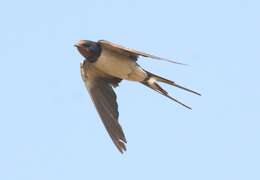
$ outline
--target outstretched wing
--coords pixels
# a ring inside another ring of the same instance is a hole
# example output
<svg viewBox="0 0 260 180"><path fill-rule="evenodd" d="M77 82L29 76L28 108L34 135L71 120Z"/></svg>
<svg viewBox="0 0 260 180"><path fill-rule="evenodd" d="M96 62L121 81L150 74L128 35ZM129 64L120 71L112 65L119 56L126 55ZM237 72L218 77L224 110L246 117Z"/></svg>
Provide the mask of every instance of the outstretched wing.
<svg viewBox="0 0 260 180"><path fill-rule="evenodd" d="M99 40L98 42L100 45L118 53L126 55L132 57L134 57L134 59L137 59L139 55L140 56L146 57L150 58L160 60L169 62L182 65L187 65L176 61L174 61L160 57L156 56L143 52L132 49L116 44L113 43L105 40Z"/></svg>
<svg viewBox="0 0 260 180"><path fill-rule="evenodd" d="M93 102L101 118L106 129L112 140L120 152L126 151L126 148L125 143L127 143L125 136L121 127L118 121L119 114L118 109L118 105L116 101L116 95L112 87L113 86L117 85L117 83L121 80L119 79L113 79L111 76L111 79L107 78L95 77L97 78L86 78L85 73L84 75L84 70L81 69L81 71L82 77Z"/></svg>

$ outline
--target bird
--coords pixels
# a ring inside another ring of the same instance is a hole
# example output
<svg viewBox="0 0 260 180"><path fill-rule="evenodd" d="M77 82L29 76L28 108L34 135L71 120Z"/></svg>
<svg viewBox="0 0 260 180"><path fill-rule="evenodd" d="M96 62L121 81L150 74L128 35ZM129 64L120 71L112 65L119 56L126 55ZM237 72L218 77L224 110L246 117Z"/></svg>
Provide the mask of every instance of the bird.
<svg viewBox="0 0 260 180"><path fill-rule="evenodd" d="M121 126L119 123L119 114L118 110L117 97L114 90L122 80L126 80L138 82L165 96L183 106L186 108L190 109L192 108L173 97L169 95L169 93L160 86L159 83L165 83L200 96L201 94L197 92L180 85L175 82L150 72L141 67L137 62L137 61L140 56L153 59L170 62L172 63L185 65L185 64L160 57L116 44L106 40L93 41L89 40L80 40L74 45L77 49L84 59L80 64L81 77L103 123L108 133L116 147L122 153L126 151L126 145L127 141Z"/></svg>

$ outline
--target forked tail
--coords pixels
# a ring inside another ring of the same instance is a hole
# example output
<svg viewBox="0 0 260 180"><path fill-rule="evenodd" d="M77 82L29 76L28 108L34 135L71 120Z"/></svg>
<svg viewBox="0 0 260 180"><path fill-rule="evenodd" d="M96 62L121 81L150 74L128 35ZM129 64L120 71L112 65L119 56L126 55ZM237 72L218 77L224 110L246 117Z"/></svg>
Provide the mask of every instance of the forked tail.
<svg viewBox="0 0 260 180"><path fill-rule="evenodd" d="M169 95L167 91L162 88L156 81L162 82L179 88L194 94L201 96L201 94L192 90L177 84L176 83L172 81L159 76L154 74L147 71L145 71L148 75L148 76L142 83L148 87L167 97L172 100L185 107L189 109L193 109L192 108L179 101L173 97Z"/></svg>

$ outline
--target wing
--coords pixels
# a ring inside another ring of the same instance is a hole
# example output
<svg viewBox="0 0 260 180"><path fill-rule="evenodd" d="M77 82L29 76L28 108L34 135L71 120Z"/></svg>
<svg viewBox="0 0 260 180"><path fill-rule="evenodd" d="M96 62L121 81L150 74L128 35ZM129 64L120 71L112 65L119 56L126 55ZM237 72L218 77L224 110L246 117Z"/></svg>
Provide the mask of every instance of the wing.
<svg viewBox="0 0 260 180"><path fill-rule="evenodd" d="M118 111L118 105L116 101L116 95L112 87L113 86L120 81L120 79L106 78L99 78L101 77L93 78L85 78L84 71L81 71L82 76L89 93L94 104L101 118L106 129L112 140L120 152L126 151L126 148L125 143L127 143L125 136L121 127L118 121L119 114Z"/></svg>
<svg viewBox="0 0 260 180"><path fill-rule="evenodd" d="M163 61L165 61L173 63L183 65L187 65L176 61L174 61L160 57L156 56L143 52L132 49L116 44L113 43L105 40L99 40L98 42L100 45L118 53L128 55L126 56L134 57L132 58L137 59L139 55L140 56L146 57Z"/></svg>

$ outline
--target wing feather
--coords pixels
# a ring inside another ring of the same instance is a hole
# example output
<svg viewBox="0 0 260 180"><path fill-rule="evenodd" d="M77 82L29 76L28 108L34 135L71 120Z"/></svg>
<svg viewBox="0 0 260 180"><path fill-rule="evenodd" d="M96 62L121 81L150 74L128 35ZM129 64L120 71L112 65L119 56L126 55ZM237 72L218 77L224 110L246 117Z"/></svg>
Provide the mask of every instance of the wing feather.
<svg viewBox="0 0 260 180"><path fill-rule="evenodd" d="M131 57L134 57L134 59L137 59L139 55L140 56L146 57L159 60L166 61L172 63L183 65L187 65L185 64L180 62L174 61L164 58L153 55L143 52L129 48L113 43L105 40L99 40L98 42L100 45L109 49L118 52L116 53L124 54Z"/></svg>
<svg viewBox="0 0 260 180"><path fill-rule="evenodd" d="M121 81L116 79L98 77L94 78L87 78L84 73L84 68L83 70L81 65L81 71L82 77L88 91L102 121L105 127L113 142L121 153L122 153L127 150L126 149L125 143L127 143L124 133L120 124L119 125L118 116L119 118L118 105L116 99L116 95L112 87L113 86L115 85L115 81Z"/></svg>

